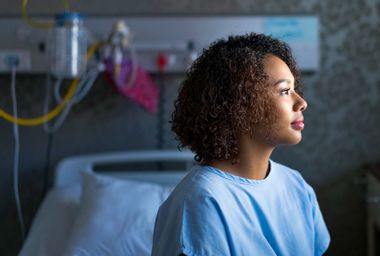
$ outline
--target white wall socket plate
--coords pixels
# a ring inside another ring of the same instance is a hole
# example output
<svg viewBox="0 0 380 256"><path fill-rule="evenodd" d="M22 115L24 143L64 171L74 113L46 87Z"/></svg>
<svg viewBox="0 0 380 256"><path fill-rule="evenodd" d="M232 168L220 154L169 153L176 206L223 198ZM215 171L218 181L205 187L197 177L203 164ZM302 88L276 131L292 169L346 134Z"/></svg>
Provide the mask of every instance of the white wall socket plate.
<svg viewBox="0 0 380 256"><path fill-rule="evenodd" d="M23 72L32 70L31 69L31 55L29 50L0 50L0 72L9 72L11 69L13 64L16 64L17 70Z"/></svg>

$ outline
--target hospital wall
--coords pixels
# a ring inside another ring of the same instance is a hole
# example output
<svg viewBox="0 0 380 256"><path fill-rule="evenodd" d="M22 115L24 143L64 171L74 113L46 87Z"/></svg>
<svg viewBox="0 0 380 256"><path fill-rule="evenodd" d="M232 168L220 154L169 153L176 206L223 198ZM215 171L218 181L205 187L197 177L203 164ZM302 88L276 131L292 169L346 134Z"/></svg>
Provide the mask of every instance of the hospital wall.
<svg viewBox="0 0 380 256"><path fill-rule="evenodd" d="M326 255L365 255L365 186L356 180L363 175L363 166L380 161L380 113L380 71L380 45L379 26L380 2L368 0L335 1L299 0L280 1L270 0L261 1L243 0L192 0L180 1L170 0L152 1L93 0L89 1L71 1L71 7L87 15L100 15L104 16L173 15L318 15L320 20L320 67L318 71L302 74L305 87L305 96L309 104L305 117L306 127L303 141L296 147L281 147L273 154L273 159L297 169L316 189L319 201L333 240ZM100 75L89 95L79 105L75 106L64 125L53 137L52 166L65 156L98 152L157 148L157 115L151 114L114 91ZM20 128L21 151L20 174L21 198L28 226L36 211L42 190L46 155L47 136L40 127ZM12 187L12 167L14 143L11 124L0 119L0 255L15 255L21 244ZM45 75L22 75L17 78L17 86L20 116L33 116L42 112L45 83ZM162 79L154 76L156 82L165 88L165 119L169 120L172 104L183 76L179 74L166 76ZM61 11L62 4L58 1L36 1L29 2L30 14L50 15ZM0 75L0 107L10 109L10 75ZM19 1L1 1L0 6L0 16L19 16ZM164 148L176 148L176 143L166 121Z"/></svg>

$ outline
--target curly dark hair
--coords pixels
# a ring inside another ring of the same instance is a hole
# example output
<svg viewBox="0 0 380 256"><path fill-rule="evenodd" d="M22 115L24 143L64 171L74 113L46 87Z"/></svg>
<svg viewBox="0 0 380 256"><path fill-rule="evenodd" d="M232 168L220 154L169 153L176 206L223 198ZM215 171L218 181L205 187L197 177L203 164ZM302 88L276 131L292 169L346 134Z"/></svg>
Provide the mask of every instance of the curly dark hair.
<svg viewBox="0 0 380 256"><path fill-rule="evenodd" d="M182 83L172 116L172 129L176 134L176 139L180 141L179 149L186 147L196 153L195 160L203 164L215 161L228 160L235 164L238 160L238 137L242 134L251 134L258 123L269 126L274 117L271 113L271 103L268 99L268 77L264 71L263 61L266 56L271 55L277 56L287 64L295 79L296 90L300 93L299 72L289 46L285 43L279 40L263 34L250 33L245 35L233 36L215 41L208 49L204 49L202 53L189 69Z"/></svg>

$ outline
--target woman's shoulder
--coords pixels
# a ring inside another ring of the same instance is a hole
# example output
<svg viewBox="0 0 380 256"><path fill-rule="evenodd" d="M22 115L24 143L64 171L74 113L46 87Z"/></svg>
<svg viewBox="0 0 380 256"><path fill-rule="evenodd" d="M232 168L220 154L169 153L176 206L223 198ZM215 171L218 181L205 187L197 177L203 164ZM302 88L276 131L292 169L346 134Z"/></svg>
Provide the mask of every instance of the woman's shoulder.
<svg viewBox="0 0 380 256"><path fill-rule="evenodd" d="M179 185L183 187L185 193L192 196L197 195L212 195L214 191L220 189L224 187L224 181L218 174L214 172L212 168L204 165L197 165L192 168L190 172L183 180Z"/></svg>
<svg viewBox="0 0 380 256"><path fill-rule="evenodd" d="M287 189L290 189L294 191L304 198L308 201L313 203L313 205L315 200L316 202L316 197L315 192L312 186L305 180L300 172L296 170L281 164L277 163L275 163L277 170L277 171L281 177L282 183Z"/></svg>
<svg viewBox="0 0 380 256"><path fill-rule="evenodd" d="M307 182L305 180L300 171L294 169L282 164L276 162L271 160L272 168L276 173L276 177L277 175L281 181L286 183L288 184L297 185L305 189L309 186Z"/></svg>
<svg viewBox="0 0 380 256"><path fill-rule="evenodd" d="M174 189L169 197L169 201L174 202L185 203L189 203L196 202L202 198L212 198L219 194L221 191L225 190L225 181L216 174L206 166L196 165L191 168L189 172L177 185Z"/></svg>

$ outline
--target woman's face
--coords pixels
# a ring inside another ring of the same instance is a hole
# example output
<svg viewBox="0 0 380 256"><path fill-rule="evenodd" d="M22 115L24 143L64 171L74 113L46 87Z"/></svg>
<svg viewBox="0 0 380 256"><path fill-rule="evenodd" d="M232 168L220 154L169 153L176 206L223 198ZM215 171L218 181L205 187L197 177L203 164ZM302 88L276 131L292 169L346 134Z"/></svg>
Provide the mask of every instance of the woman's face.
<svg viewBox="0 0 380 256"><path fill-rule="evenodd" d="M262 139L267 143L269 142L271 146L274 146L286 144L296 144L300 142L302 138L302 131L304 128L304 124L303 111L306 109L307 105L306 101L295 91L294 78L287 64L277 57L269 54L264 60L264 70L269 78L269 94L271 105L271 111L273 115L272 122L269 127L266 127L266 132L261 133Z"/></svg>

